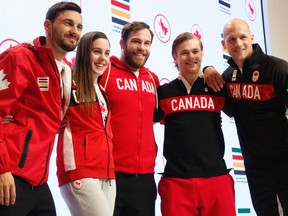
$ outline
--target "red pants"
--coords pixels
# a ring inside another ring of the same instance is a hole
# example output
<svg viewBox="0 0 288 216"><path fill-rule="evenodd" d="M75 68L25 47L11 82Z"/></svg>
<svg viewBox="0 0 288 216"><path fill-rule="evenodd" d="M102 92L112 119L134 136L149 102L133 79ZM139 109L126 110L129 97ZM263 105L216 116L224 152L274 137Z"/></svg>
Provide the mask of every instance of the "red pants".
<svg viewBox="0 0 288 216"><path fill-rule="evenodd" d="M228 174L225 175L206 178L190 178L186 179L178 178L162 177L159 183L159 187L158 188L161 199L161 211L163 216L175 216L179 215L184 216L236 216L234 182L233 178Z"/></svg>

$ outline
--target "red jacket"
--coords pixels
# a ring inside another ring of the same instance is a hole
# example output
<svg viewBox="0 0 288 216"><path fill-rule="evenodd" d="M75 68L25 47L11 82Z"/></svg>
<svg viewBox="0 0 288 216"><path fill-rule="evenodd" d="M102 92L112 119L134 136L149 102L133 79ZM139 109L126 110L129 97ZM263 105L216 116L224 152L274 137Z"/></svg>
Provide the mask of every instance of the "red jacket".
<svg viewBox="0 0 288 216"><path fill-rule="evenodd" d="M153 127L153 116L156 105L156 89L159 85L159 81L157 76L147 68L141 67L138 79L135 74L127 70L117 57L113 56L110 59L112 67L105 72L100 81L105 90L110 102L112 115L111 118L111 122L113 134L113 153L115 165L115 171L137 174L141 174L154 173L154 169L157 152L157 148L154 136Z"/></svg>
<svg viewBox="0 0 288 216"><path fill-rule="evenodd" d="M68 121L68 124L64 131L59 134L57 150L57 172L59 187L68 182L83 178L115 179L114 168L114 163L112 154L113 148L111 138L112 140L112 134L110 122L110 113L109 111L105 126L103 124L100 107L98 102L93 103L94 115L90 116L81 109L75 97L76 86L73 86L71 96L70 105L66 113L66 117Z"/></svg>
<svg viewBox="0 0 288 216"><path fill-rule="evenodd" d="M45 40L44 36L34 39L34 46L30 44L22 44L11 48L4 52L0 56L0 122L3 116L10 114L14 116L15 121L8 124L0 124L0 174L11 171L13 174L21 177L25 179L34 186L40 185L47 182L50 156L52 151L55 135L59 128L61 120L61 102L59 74L51 49L46 48L41 46Z"/></svg>

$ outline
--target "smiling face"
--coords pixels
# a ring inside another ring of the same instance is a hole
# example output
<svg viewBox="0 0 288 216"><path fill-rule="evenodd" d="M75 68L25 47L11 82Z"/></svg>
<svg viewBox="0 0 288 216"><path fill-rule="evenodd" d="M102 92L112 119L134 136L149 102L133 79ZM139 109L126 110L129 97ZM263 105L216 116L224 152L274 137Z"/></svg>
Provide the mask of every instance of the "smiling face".
<svg viewBox="0 0 288 216"><path fill-rule="evenodd" d="M120 58L123 63L132 71L137 71L143 66L144 66L150 54L150 50L152 39L150 31L147 29L142 29L140 30L131 32L126 42L122 39L121 39L120 43L122 50L121 56Z"/></svg>
<svg viewBox="0 0 288 216"><path fill-rule="evenodd" d="M51 48L56 58L65 55L68 51L73 51L78 44L81 35L82 29L82 17L78 12L70 10L66 10L61 13L57 16L53 22L50 20L45 20L44 25L46 32L46 41L47 45Z"/></svg>
<svg viewBox="0 0 288 216"><path fill-rule="evenodd" d="M91 61L92 67L91 65L93 76L94 83L95 82L97 82L97 78L102 75L107 67L109 61L110 49L110 44L108 40L103 38L98 38L92 43L91 54Z"/></svg>
<svg viewBox="0 0 288 216"><path fill-rule="evenodd" d="M254 41L254 37L251 33L249 27L246 22L240 19L233 19L227 23L224 27L223 34L224 37L222 41L223 48L227 50L230 55L238 66L240 68L244 67L243 66L244 60L250 58L253 52L253 48L252 46Z"/></svg>
<svg viewBox="0 0 288 216"><path fill-rule="evenodd" d="M201 73L202 52L200 42L198 38L192 38L194 39L189 39L184 41L177 45L177 46L173 55L174 61L180 73L183 77L186 77L192 75L199 76Z"/></svg>

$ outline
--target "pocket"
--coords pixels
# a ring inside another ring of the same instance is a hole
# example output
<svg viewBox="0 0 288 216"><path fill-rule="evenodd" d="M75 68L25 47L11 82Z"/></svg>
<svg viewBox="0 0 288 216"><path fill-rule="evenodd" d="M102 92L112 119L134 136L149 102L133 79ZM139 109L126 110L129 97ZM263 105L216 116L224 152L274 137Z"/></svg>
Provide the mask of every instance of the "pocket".
<svg viewBox="0 0 288 216"><path fill-rule="evenodd" d="M89 144L87 135L84 135L83 146L84 144L84 158L85 160L89 160L90 156L89 151Z"/></svg>
<svg viewBox="0 0 288 216"><path fill-rule="evenodd" d="M25 137L24 141L23 148L19 163L18 162L18 167L21 168L23 168L25 164L29 148L30 141L32 137L33 132L31 131L33 130L28 130Z"/></svg>

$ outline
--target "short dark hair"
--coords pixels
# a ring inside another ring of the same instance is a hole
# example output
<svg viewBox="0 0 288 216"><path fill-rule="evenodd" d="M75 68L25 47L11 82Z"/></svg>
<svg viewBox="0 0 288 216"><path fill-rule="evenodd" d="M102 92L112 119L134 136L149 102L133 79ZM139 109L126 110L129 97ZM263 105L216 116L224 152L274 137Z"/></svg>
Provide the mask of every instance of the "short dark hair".
<svg viewBox="0 0 288 216"><path fill-rule="evenodd" d="M81 10L80 6L75 3L71 2L58 2L49 8L46 14L46 19L50 20L50 21L54 22L54 21L59 15L61 13L64 11L68 10L77 11L80 15L82 11Z"/></svg>
<svg viewBox="0 0 288 216"><path fill-rule="evenodd" d="M130 33L134 31L138 31L144 29L148 29L150 31L151 37L151 44L154 36L154 35L152 31L151 32L150 27L147 23L138 21L136 21L129 23L125 24L122 30L121 34L121 38L126 42L129 37Z"/></svg>

